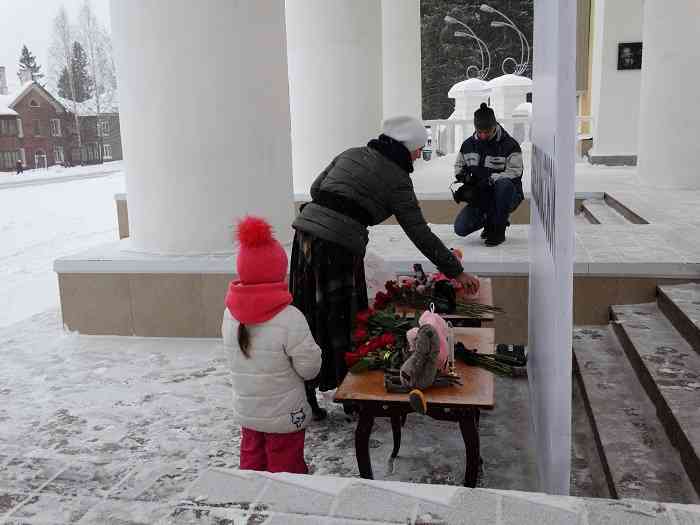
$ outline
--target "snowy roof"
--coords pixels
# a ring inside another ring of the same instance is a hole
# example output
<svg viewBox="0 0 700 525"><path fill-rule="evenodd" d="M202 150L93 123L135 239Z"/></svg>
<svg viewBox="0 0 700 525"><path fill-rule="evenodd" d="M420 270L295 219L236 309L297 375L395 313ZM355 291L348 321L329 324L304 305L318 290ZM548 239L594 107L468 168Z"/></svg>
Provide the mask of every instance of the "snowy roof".
<svg viewBox="0 0 700 525"><path fill-rule="evenodd" d="M117 90L110 90L100 96L100 114L111 113L118 113L119 109L118 94ZM95 97L90 99L76 104L76 108L78 116L94 116L98 114L97 107L97 103ZM70 111L74 112L74 102L70 100L59 97L56 98Z"/></svg>
<svg viewBox="0 0 700 525"><path fill-rule="evenodd" d="M493 79L488 82L491 87L532 87L532 81L530 78L518 75L511 74L507 74Z"/></svg>
<svg viewBox="0 0 700 525"><path fill-rule="evenodd" d="M43 87L34 81L30 81L20 85L18 89L6 95L0 95L0 115L11 115L15 116L19 115L13 109L14 105L26 95L32 88L37 88L50 103L58 107L62 104ZM65 106L59 109L64 110Z"/></svg>
<svg viewBox="0 0 700 525"><path fill-rule="evenodd" d="M5 95L0 95L0 115L10 115L15 116L19 115L12 109L12 106L31 88L32 84L30 81L30 83L26 83L20 86L18 90L9 93Z"/></svg>
<svg viewBox="0 0 700 525"><path fill-rule="evenodd" d="M471 78L466 80L459 82L451 87L448 93L448 98L457 98L460 93L471 92L484 92L490 89L489 83L483 80L475 78Z"/></svg>
<svg viewBox="0 0 700 525"><path fill-rule="evenodd" d="M0 116L18 116L18 113L8 107L8 105L3 101L4 95L0 95Z"/></svg>

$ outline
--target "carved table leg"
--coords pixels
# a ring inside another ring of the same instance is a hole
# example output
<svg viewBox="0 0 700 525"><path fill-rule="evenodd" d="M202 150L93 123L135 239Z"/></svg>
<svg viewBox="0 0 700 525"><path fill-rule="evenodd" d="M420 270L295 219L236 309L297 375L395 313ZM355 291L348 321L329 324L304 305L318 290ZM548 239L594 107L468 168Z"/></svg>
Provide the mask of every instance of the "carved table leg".
<svg viewBox="0 0 700 525"><path fill-rule="evenodd" d="M477 482L480 460L480 445L478 427L478 417L479 413L478 409L473 409L465 412L459 422L461 432L464 440L466 455L466 466L464 486L469 487L475 487Z"/></svg>
<svg viewBox="0 0 700 525"><path fill-rule="evenodd" d="M401 445L402 419L401 415L397 414L393 414L391 417L391 422L393 438L393 449L391 454L391 458L397 458L399 451Z"/></svg>
<svg viewBox="0 0 700 525"><path fill-rule="evenodd" d="M360 408L358 424L355 435L355 439L356 457L360 476L365 479L373 479L371 460L369 452L369 439L371 434L374 421L374 416L367 410Z"/></svg>

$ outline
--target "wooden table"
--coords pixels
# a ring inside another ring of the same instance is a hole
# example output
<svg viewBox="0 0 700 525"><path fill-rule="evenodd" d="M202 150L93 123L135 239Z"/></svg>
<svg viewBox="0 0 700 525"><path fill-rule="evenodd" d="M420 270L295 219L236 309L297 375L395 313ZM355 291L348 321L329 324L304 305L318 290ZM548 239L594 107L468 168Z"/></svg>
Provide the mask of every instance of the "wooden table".
<svg viewBox="0 0 700 525"><path fill-rule="evenodd" d="M491 409L494 405L494 378L492 373L480 368L466 365L458 361L456 366L464 385L438 388L432 387L425 391L428 406L427 415L437 420L458 421L466 449L466 468L464 486L476 487L480 458L480 449L478 427L480 409ZM393 442L392 458L398 456L401 440L401 429L407 414L413 412L408 400L408 394L387 393L384 386L384 373L380 369L359 374L348 374L334 396L334 402L353 405L360 411L355 437L356 456L361 478L373 479L369 448L369 441L375 417L387 417L391 419ZM477 348L480 353L494 353L494 328L455 328L455 339L471 349Z"/></svg>
<svg viewBox="0 0 700 525"><path fill-rule="evenodd" d="M474 327L493 326L494 314L488 314L479 319L469 318L454 314L439 314L446 320L452 322L453 326L464 327ZM489 278L482 278L480 281L480 288L479 293L475 297L467 299L460 299L460 301L467 303L471 302L494 306L492 280ZM411 317L416 314L414 310L405 308L398 308L397 313Z"/></svg>

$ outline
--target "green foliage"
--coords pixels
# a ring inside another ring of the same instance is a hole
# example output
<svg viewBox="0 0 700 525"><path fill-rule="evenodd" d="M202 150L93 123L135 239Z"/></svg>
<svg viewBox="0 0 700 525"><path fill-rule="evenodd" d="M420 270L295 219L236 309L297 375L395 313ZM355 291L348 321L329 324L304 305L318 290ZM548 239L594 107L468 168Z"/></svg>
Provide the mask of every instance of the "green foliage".
<svg viewBox="0 0 700 525"><path fill-rule="evenodd" d="M37 64L36 57L31 53L25 44L22 48L20 57L19 62L19 71L30 71L32 81L38 81L42 79L44 75L40 73L41 66Z"/></svg>
<svg viewBox="0 0 700 525"><path fill-rule="evenodd" d="M463 30L460 26L447 24L443 19L448 15L460 20L472 28L478 37L485 41L491 51L492 59L492 66L487 80L502 75L501 64L508 57L512 57L519 61L521 56L521 44L516 32L508 28L492 28L490 22L503 20L497 15L483 12L478 9L484 0L421 0L422 89L423 97L423 118L428 119L447 119L454 109L454 101L447 97L448 90L455 84L467 78L466 71L471 64L481 68L481 57L478 46L474 40L454 36L455 31ZM506 14L521 29L532 46L533 8L533 0L486 0L488 4ZM532 72L531 67L523 74L530 77Z"/></svg>

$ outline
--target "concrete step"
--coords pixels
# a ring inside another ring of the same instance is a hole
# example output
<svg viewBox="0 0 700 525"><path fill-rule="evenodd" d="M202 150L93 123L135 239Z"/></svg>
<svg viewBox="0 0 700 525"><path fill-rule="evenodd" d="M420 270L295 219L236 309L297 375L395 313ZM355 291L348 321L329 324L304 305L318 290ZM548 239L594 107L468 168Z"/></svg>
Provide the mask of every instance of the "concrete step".
<svg viewBox="0 0 700 525"><path fill-rule="evenodd" d="M658 287L658 306L675 327L698 353L700 353L700 285L693 283L688 284Z"/></svg>
<svg viewBox="0 0 700 525"><path fill-rule="evenodd" d="M630 224L629 221L614 209L607 204L603 199L590 199L584 201L582 205L582 211L593 224L620 225Z"/></svg>
<svg viewBox="0 0 700 525"><path fill-rule="evenodd" d="M575 328L573 338L576 376L591 425L611 496L615 498L630 498L683 503L697 502L699 498L685 472L677 450L673 447L656 415L656 408L645 392L611 328L598 326Z"/></svg>
<svg viewBox="0 0 700 525"><path fill-rule="evenodd" d="M615 331L647 394L656 406L657 413L671 441L679 451L686 471L697 491L700 495L700 357L663 314L656 303L619 306L611 307Z"/></svg>

